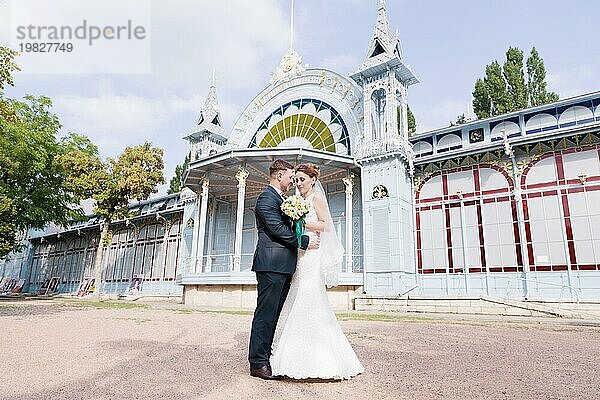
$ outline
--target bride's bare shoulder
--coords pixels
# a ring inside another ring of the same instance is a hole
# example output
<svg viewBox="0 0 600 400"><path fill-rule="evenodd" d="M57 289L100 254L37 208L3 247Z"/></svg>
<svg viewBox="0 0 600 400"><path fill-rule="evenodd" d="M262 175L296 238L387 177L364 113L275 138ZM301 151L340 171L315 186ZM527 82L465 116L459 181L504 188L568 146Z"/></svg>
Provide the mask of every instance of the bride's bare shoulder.
<svg viewBox="0 0 600 400"><path fill-rule="evenodd" d="M319 193L314 193L313 198L313 203L317 205L325 205L326 203L324 197Z"/></svg>

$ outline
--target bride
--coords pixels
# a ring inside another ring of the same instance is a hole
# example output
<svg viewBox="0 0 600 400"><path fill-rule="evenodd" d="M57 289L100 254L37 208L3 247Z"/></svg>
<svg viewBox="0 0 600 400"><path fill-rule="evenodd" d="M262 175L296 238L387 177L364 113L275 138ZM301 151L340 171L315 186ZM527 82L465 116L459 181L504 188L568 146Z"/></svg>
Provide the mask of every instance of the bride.
<svg viewBox="0 0 600 400"><path fill-rule="evenodd" d="M298 190L311 206L306 219L306 229L321 235L321 247L313 250L298 250L298 259L296 271L293 275L289 292L282 309L275 333L270 362L273 374L298 379L314 378L327 379L348 379L364 371L363 367L341 329L327 297L325 286L331 287L338 284L338 273L343 257L343 249L336 235L323 188L319 180L319 166L312 164L301 164L296 167L295 182Z"/></svg>

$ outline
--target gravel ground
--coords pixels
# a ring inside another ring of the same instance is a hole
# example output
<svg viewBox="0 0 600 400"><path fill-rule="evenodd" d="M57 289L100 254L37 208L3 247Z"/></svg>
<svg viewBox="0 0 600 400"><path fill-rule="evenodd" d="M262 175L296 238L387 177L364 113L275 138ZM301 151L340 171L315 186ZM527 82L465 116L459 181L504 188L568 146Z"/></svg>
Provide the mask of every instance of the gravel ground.
<svg viewBox="0 0 600 400"><path fill-rule="evenodd" d="M341 319L341 325L366 369L365 373L349 381L331 382L263 381L249 376L246 358L251 315L220 312L201 312L163 303L142 308L118 308L108 303L102 308L91 307L89 302L27 300L0 303L0 399L258 399L550 399L595 399L600 397L600 376L597 365L600 355L600 327L573 326L564 324L473 320L388 318L384 320Z"/></svg>

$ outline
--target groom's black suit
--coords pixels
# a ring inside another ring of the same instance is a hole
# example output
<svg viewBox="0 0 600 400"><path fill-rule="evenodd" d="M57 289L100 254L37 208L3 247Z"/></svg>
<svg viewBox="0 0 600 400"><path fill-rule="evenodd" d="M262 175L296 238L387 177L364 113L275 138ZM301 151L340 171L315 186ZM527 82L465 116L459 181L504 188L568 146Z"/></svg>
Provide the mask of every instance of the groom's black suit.
<svg viewBox="0 0 600 400"><path fill-rule="evenodd" d="M252 270L256 272L258 298L253 320L249 346L249 360L251 368L259 368L269 364L272 343L277 321L290 287L291 277L296 268L298 247L306 249L309 243L309 237L305 235L301 237L301 243L299 247L297 238L290 226L290 220L282 214L280 207L284 200L272 186L268 186L258 197L255 209L256 224L258 232L258 242L253 261Z"/></svg>

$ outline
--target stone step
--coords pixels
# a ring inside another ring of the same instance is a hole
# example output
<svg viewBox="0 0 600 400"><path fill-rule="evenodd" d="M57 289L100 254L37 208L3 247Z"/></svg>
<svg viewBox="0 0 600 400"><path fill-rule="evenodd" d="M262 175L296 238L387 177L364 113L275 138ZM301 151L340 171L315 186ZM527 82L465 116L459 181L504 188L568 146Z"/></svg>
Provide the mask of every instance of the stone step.
<svg viewBox="0 0 600 400"><path fill-rule="evenodd" d="M569 303L545 303L488 297L458 298L410 298L362 295L355 298L354 307L356 311L410 312L423 313L470 314L520 316L551 317L579 319L598 319L600 313L596 314L579 309L577 307L569 308Z"/></svg>

